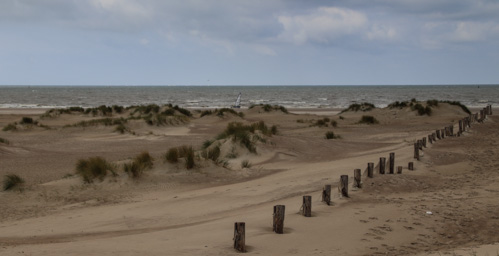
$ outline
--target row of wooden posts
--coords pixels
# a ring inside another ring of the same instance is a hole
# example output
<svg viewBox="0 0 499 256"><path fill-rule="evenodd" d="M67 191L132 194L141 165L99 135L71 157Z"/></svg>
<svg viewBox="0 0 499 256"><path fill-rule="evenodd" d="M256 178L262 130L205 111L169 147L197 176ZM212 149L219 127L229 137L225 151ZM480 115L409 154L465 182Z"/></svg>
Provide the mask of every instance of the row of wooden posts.
<svg viewBox="0 0 499 256"><path fill-rule="evenodd" d="M414 158L420 161L420 156L419 151L427 147L427 137L430 144L434 143L437 139L441 140L448 136L460 136L467 128L471 128L471 124L477 122L482 122L486 119L487 115L492 115L492 108L490 104L480 112L480 116L477 112L459 121L459 131L454 135L454 125L448 126L443 129L439 129L429 135L414 143ZM246 252L245 237L245 222L236 222L234 225L234 247L237 251ZM273 232L282 234L284 230L285 205L275 205L273 209ZM389 153L388 170L386 170L386 157L380 157L378 167L379 174L393 174L395 173L395 152ZM312 195L304 195L302 203L301 214L306 217L312 217ZM341 175L338 189L341 196L349 198L348 187L348 175ZM361 169L354 169L353 184L353 188L362 188L362 174ZM324 185L322 192L322 202L331 205L331 185ZM370 162L367 165L367 178L374 178L374 163ZM408 162L408 170L414 170L414 162ZM397 166L397 174L402 174L403 166Z"/></svg>

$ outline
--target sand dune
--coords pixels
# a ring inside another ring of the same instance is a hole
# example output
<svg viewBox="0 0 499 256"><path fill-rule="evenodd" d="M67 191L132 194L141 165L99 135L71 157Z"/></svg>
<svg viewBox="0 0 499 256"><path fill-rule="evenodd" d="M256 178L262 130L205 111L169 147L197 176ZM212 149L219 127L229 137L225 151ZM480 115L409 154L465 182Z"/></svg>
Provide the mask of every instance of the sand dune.
<svg viewBox="0 0 499 256"><path fill-rule="evenodd" d="M9 143L0 143L1 175L15 173L27 180L23 190L0 192L0 255L236 255L232 243L234 222L246 222L246 245L248 254L269 255L437 255L445 254L466 255L496 255L499 250L499 210L498 169L499 119L492 114L482 123L475 123L461 136L447 137L423 149L420 161L413 159L413 142L468 116L460 107L441 103L434 109L431 116L420 116L408 109L377 109L366 112L327 113L310 110L299 112L265 111L259 107L243 111L244 117L232 114L201 116L197 111L189 120L162 125L147 125L141 119L127 122L128 131L123 134L116 132L114 126L64 127L85 120L99 119L81 114L70 114L41 118L41 112L0 111L0 126L19 121L23 116L30 115L41 124L48 126L19 127L17 131L0 131L0 138L8 139ZM249 124L260 121L277 126L277 135L258 135L265 139L256 143L256 154L230 139L219 141L225 165L198 158L196 168L188 170L181 164L163 163L163 154L170 148L188 144L199 150L205 140L212 140L233 121ZM77 160L99 155L120 166L143 151L148 151L155 158L154 167L137 180L120 171L117 176L87 184L74 174ZM352 182L354 168L365 170L368 162L378 163L380 157L388 157L391 152L395 152L395 166L403 166L402 174L375 174L373 179L364 176L362 189L350 189L350 198L341 197L337 189L340 175L347 174ZM279 204L286 205L284 234L272 233L272 207ZM303 195L312 195L312 217L307 218L299 214ZM332 206L321 202L322 186L332 184ZM380 122L374 125L358 124L362 115L372 115ZM340 135L339 139L325 140L327 130ZM328 125L318 126L316 121L329 117ZM415 162L415 171L407 170L408 162ZM240 163L246 159L252 165L244 169ZM126 112L115 117L127 117ZM338 127L331 127L334 119Z"/></svg>

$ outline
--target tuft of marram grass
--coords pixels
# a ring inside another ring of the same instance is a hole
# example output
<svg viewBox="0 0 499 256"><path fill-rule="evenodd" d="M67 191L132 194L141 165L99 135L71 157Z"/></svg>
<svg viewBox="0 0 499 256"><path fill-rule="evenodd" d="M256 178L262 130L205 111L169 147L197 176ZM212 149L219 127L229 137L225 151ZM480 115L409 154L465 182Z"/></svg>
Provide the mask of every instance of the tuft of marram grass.
<svg viewBox="0 0 499 256"><path fill-rule="evenodd" d="M375 117L367 115L363 115L360 120L359 123L364 124L378 124L379 122Z"/></svg>
<svg viewBox="0 0 499 256"><path fill-rule="evenodd" d="M178 163L179 153L177 148L171 148L165 153L164 157L165 161L169 162L170 163Z"/></svg>
<svg viewBox="0 0 499 256"><path fill-rule="evenodd" d="M7 124L2 130L3 131L16 131L17 129L17 127L15 123L9 123L11 124Z"/></svg>
<svg viewBox="0 0 499 256"><path fill-rule="evenodd" d="M329 140L330 139L337 139L341 137L337 135L332 131L329 131L325 133L325 138Z"/></svg>
<svg viewBox="0 0 499 256"><path fill-rule="evenodd" d="M106 177L109 172L115 173L114 166L101 157L91 157L88 159L81 159L77 161L76 168L76 174L80 176L84 183L93 183L95 178L101 181Z"/></svg>
<svg viewBox="0 0 499 256"><path fill-rule="evenodd" d="M0 143L2 143L8 145L11 143L6 139L0 137Z"/></svg>
<svg viewBox="0 0 499 256"><path fill-rule="evenodd" d="M250 160L243 160L241 163L241 167L244 168L251 168L252 164L248 161Z"/></svg>
<svg viewBox="0 0 499 256"><path fill-rule="evenodd" d="M21 186L25 183L24 179L23 179L17 175L13 174L9 174L4 176L3 185L3 190L5 191L12 190L16 188L21 188Z"/></svg>

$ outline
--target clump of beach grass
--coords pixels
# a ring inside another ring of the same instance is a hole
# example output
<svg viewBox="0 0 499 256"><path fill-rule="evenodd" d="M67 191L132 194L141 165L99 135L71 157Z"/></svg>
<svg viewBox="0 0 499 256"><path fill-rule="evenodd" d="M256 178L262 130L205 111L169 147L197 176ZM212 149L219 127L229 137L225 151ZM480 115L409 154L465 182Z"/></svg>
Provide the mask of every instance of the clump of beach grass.
<svg viewBox="0 0 499 256"><path fill-rule="evenodd" d="M20 124L27 125L32 125L36 124L36 121L32 120L34 119L30 117L22 117L21 122L20 120Z"/></svg>
<svg viewBox="0 0 499 256"><path fill-rule="evenodd" d="M170 163L177 163L179 157L178 148L171 148L165 153L164 158L164 160Z"/></svg>
<svg viewBox="0 0 499 256"><path fill-rule="evenodd" d="M6 139L0 137L0 143L2 143L8 145L11 143Z"/></svg>
<svg viewBox="0 0 499 256"><path fill-rule="evenodd" d="M244 168L251 168L252 165L249 160L243 160L241 163L241 167Z"/></svg>
<svg viewBox="0 0 499 256"><path fill-rule="evenodd" d="M336 128L338 124L336 120L332 120L330 124L334 127Z"/></svg>
<svg viewBox="0 0 499 256"><path fill-rule="evenodd" d="M265 112L276 111L280 111L287 114L289 113L287 109L283 106L277 105L264 104L261 104L257 105L252 105L248 108L251 109L257 106L263 107L262 108Z"/></svg>
<svg viewBox="0 0 499 256"><path fill-rule="evenodd" d="M108 172L115 174L115 169L113 165L101 157L91 157L87 159L81 159L77 161L76 168L76 174L80 176L84 183L93 183L95 179L99 179L101 181L107 176Z"/></svg>
<svg viewBox="0 0 499 256"><path fill-rule="evenodd" d="M206 159L213 160L211 161L217 162L219 157L220 157L221 151L220 146L218 145L212 146L214 147L204 149L201 153L201 156L205 158Z"/></svg>
<svg viewBox="0 0 499 256"><path fill-rule="evenodd" d="M170 163L178 163L179 159L180 158L184 158L185 162L185 165L186 169L190 169L194 168L195 164L195 157L194 150L192 146L188 146L184 145L183 146L171 148L168 150L164 156L164 160Z"/></svg>
<svg viewBox="0 0 499 256"><path fill-rule="evenodd" d="M17 130L17 126L16 123L10 123L8 124L4 127L3 127L2 131L15 131Z"/></svg>
<svg viewBox="0 0 499 256"><path fill-rule="evenodd" d="M8 174L4 176L3 185L3 190L5 191L12 190L17 189L15 188L21 189L23 184L25 183L24 179L23 179L19 176L15 174Z"/></svg>
<svg viewBox="0 0 499 256"><path fill-rule="evenodd" d="M432 114L432 110L430 106L423 107L425 106L421 105L423 104L417 103L413 105L412 104L411 108L413 111L416 110L420 116L425 115L431 116L430 115Z"/></svg>
<svg viewBox="0 0 499 256"><path fill-rule="evenodd" d="M341 136L337 135L332 131L329 131L325 133L325 138L329 140L330 139L339 139L340 137Z"/></svg>
<svg viewBox="0 0 499 256"><path fill-rule="evenodd" d="M238 122L232 122L228 124L224 132L223 132L217 136L217 140L229 138L232 138L233 141L238 142L243 146L247 148L251 153L256 153L256 147L254 141L257 140L264 141L264 137L256 136L255 132L260 131L264 135L271 136L277 133L277 127L275 126L269 129L267 125L262 121L248 125Z"/></svg>
<svg viewBox="0 0 499 256"><path fill-rule="evenodd" d="M379 122L375 117L368 115L363 115L360 120L359 123L362 124L378 124Z"/></svg>
<svg viewBox="0 0 499 256"><path fill-rule="evenodd" d="M128 174L130 176L134 178L138 178L141 177L144 171L153 167L153 159L149 152L145 151L135 157L133 161L129 163L125 163L123 167L124 167L124 172Z"/></svg>
<svg viewBox="0 0 499 256"><path fill-rule="evenodd" d="M364 112L373 110L375 107L375 105L371 103L363 102L365 103L356 103L352 104L346 109L340 112L341 113L343 113L349 111L353 111L355 112L360 111Z"/></svg>

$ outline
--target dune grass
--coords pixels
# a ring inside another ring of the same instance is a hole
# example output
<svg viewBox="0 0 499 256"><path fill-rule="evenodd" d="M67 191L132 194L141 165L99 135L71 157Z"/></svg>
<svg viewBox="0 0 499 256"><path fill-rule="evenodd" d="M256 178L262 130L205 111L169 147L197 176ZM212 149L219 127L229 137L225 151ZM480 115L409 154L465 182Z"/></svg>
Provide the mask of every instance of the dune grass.
<svg viewBox="0 0 499 256"><path fill-rule="evenodd" d="M101 181L107 176L108 172L115 174L115 169L113 165L105 160L104 158L100 157L91 157L88 159L81 159L77 161L76 168L76 174L80 176L84 183L93 183L95 179L99 179Z"/></svg>
<svg viewBox="0 0 499 256"><path fill-rule="evenodd" d="M8 124L4 127L3 127L2 131L15 131L17 130L17 126L16 123L10 123Z"/></svg>
<svg viewBox="0 0 499 256"><path fill-rule="evenodd" d="M201 156L206 159L213 160L211 161L217 162L219 157L220 157L221 152L219 144L210 148L206 148L201 152Z"/></svg>
<svg viewBox="0 0 499 256"><path fill-rule="evenodd" d="M141 177L144 171L152 168L153 166L153 159L149 152L145 151L135 157L133 161L129 163L124 163L123 168L124 172L128 174L129 176L133 178L137 178Z"/></svg>
<svg viewBox="0 0 499 256"><path fill-rule="evenodd" d="M170 163L177 163L178 161L179 156L178 152L178 148L171 148L165 153L164 158L164 160Z"/></svg>
<svg viewBox="0 0 499 256"><path fill-rule="evenodd" d="M367 115L363 115L358 123L363 124L378 124L379 122L375 117Z"/></svg>
<svg viewBox="0 0 499 256"><path fill-rule="evenodd" d="M250 160L243 160L241 163L241 167L244 168L251 168L252 164L248 161Z"/></svg>
<svg viewBox="0 0 499 256"><path fill-rule="evenodd" d="M6 139L0 137L0 143L8 145L11 143Z"/></svg>
<svg viewBox="0 0 499 256"><path fill-rule="evenodd" d="M166 152L164 156L164 160L170 163L174 164L179 162L179 158L184 158L185 162L185 165L186 169L192 169L195 165L194 154L194 150L192 146L188 146L184 145L183 146L171 148Z"/></svg>
<svg viewBox="0 0 499 256"><path fill-rule="evenodd" d="M23 179L17 175L13 174L9 174L4 176L3 185L3 190L5 191L12 190L18 188L20 189L23 184L25 183L24 179Z"/></svg>
<svg viewBox="0 0 499 256"><path fill-rule="evenodd" d="M280 111L287 114L290 112L283 106L277 105L264 104L261 104L257 105L252 105L248 108L251 109L257 106L263 107L262 108L265 112L276 111Z"/></svg>
<svg viewBox="0 0 499 256"><path fill-rule="evenodd" d="M340 137L341 136L337 135L332 131L329 131L325 133L325 138L329 140L330 139L339 139Z"/></svg>
<svg viewBox="0 0 499 256"><path fill-rule="evenodd" d="M364 112L373 110L374 108L375 110L375 105L371 103L363 102L365 103L356 103L352 104L346 109L340 112L340 114L349 111L353 111L355 112L360 111Z"/></svg>

